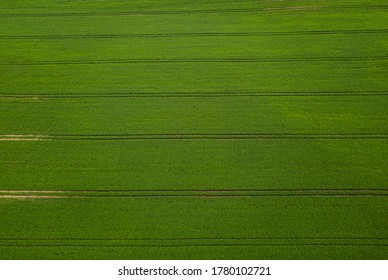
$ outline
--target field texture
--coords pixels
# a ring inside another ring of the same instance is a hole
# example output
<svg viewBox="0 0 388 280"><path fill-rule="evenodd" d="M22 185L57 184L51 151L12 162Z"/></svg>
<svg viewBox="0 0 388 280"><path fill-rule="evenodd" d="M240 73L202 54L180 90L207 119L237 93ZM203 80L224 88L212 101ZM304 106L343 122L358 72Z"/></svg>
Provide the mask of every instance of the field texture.
<svg viewBox="0 0 388 280"><path fill-rule="evenodd" d="M87 1L22 0L0 1L0 259L388 259L388 4L382 0L295 1L173 0Z"/></svg>

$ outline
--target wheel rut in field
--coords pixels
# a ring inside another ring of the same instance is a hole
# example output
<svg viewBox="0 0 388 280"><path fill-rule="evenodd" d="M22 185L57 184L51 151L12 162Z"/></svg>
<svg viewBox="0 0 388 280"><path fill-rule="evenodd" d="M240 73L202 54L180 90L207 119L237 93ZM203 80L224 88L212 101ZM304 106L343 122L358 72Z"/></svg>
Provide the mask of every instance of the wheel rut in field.
<svg viewBox="0 0 388 280"><path fill-rule="evenodd" d="M123 58L99 60L64 60L30 61L0 61L0 65L7 65L5 66L18 65L43 66L48 65L84 65L123 64L139 64L158 63L165 64L188 63L272 63L295 62L349 62L372 61L384 61L388 59L388 56L377 56L373 57L294 57L286 58L288 57L280 58L183 58L161 59L129 59Z"/></svg>
<svg viewBox="0 0 388 280"><path fill-rule="evenodd" d="M331 11L354 10L368 11L375 10L384 10L388 9L388 5L325 5L320 6L314 5L316 6L297 6L275 7L247 8L237 8L215 9L203 9L181 10L162 10L146 11L146 10L115 12L62 12L40 13L4 13L0 14L0 17L6 18L25 17L88 17L111 16L111 17L118 16L152 16L175 15L205 14L241 13L258 13L281 12L304 11Z"/></svg>
<svg viewBox="0 0 388 280"><path fill-rule="evenodd" d="M349 140L372 139L388 139L388 133L354 133L352 134L101 134L97 135L91 134L68 134L34 135L0 135L0 141L108 141L141 140Z"/></svg>
<svg viewBox="0 0 388 280"><path fill-rule="evenodd" d="M373 96L388 96L388 91L384 90L380 90L378 91L337 91L327 92L323 91L297 92L286 91L282 92L272 92L268 91L264 92L191 92L143 92L101 93L100 94L94 93L57 93L53 94L41 93L21 93L17 94L13 93L0 93L0 99L81 99L104 98L217 98L240 97L275 97L273 98L282 97L334 97L338 96L342 97Z"/></svg>
<svg viewBox="0 0 388 280"><path fill-rule="evenodd" d="M184 197L207 198L248 197L342 197L351 196L356 197L375 196L388 196L388 188L384 189L244 189L239 189L220 190L212 189L170 190L166 189L158 190L84 190L0 190L0 198L7 199L39 199L62 198L136 198L159 197L186 198Z"/></svg>
<svg viewBox="0 0 388 280"><path fill-rule="evenodd" d="M350 30L310 30L288 31L267 31L245 32L198 32L164 33L144 33L122 34L61 34L33 35L0 35L0 40L65 40L72 39L70 40L79 39L114 39L137 38L146 38L150 39L155 38L194 37L245 37L268 36L306 36L329 35L346 35L369 34L388 34L388 29L370 29L358 30L352 29Z"/></svg>

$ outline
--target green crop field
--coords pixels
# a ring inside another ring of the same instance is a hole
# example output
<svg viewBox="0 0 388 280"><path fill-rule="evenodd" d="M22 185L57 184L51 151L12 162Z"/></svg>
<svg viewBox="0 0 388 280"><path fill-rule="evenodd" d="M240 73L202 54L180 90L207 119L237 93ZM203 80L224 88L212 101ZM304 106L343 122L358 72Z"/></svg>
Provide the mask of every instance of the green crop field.
<svg viewBox="0 0 388 280"><path fill-rule="evenodd" d="M388 3L382 0L295 0L291 1L207 0L56 1L52 0L0 0L0 259L388 259Z"/></svg>

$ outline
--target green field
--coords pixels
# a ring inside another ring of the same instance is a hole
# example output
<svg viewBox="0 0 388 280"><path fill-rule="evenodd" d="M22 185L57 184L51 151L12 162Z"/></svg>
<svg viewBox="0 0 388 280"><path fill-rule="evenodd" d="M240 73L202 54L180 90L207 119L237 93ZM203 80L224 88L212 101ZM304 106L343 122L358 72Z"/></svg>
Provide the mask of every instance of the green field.
<svg viewBox="0 0 388 280"><path fill-rule="evenodd" d="M88 1L20 0L0 2L0 259L388 259L388 4L383 0L293 1L174 0Z"/></svg>

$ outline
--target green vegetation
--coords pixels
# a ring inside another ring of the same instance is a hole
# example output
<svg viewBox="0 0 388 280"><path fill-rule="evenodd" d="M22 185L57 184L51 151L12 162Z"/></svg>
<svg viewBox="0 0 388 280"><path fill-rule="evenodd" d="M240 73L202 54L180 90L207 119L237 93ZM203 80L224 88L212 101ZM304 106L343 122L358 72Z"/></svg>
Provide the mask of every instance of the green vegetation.
<svg viewBox="0 0 388 280"><path fill-rule="evenodd" d="M93 141L87 140L69 141L1 141L3 167L1 171L2 180L1 185L2 189L34 190L36 188L44 190L49 189L69 190L84 189L90 190L115 189L123 190L156 189L182 189L214 189L218 190L231 189L386 189L384 184L388 181L386 140L371 139L351 140L344 139L334 140L304 139L292 140L288 139L210 140L116 140Z"/></svg>
<svg viewBox="0 0 388 280"><path fill-rule="evenodd" d="M388 5L383 1L374 0L306 1L180 1L176 0L90 1L1 1L0 27L0 259L387 259L388 155Z"/></svg>
<svg viewBox="0 0 388 280"><path fill-rule="evenodd" d="M388 233L386 229L381 229L386 213L386 197L311 197L266 197L262 198L250 197L227 198L213 197L149 197L147 198L66 198L60 199L0 201L3 209L0 254L13 258L65 258L108 259L113 257L122 258L170 258L205 259L218 258L227 259L240 258L255 259L263 257L272 259L295 258L379 258L385 254L385 240L379 239Z"/></svg>
<svg viewBox="0 0 388 280"><path fill-rule="evenodd" d="M384 96L369 95L343 96L231 96L218 95L205 97L191 96L184 98L180 95L172 96L157 95L153 97L145 97L129 98L125 97L105 98L96 97L80 98L2 98L0 104L2 123L0 133L4 135L9 134L46 134L59 135L63 134L86 135L164 134L250 134L254 133L265 134L290 134L294 133L307 134L384 133L388 130L387 115L388 99Z"/></svg>

